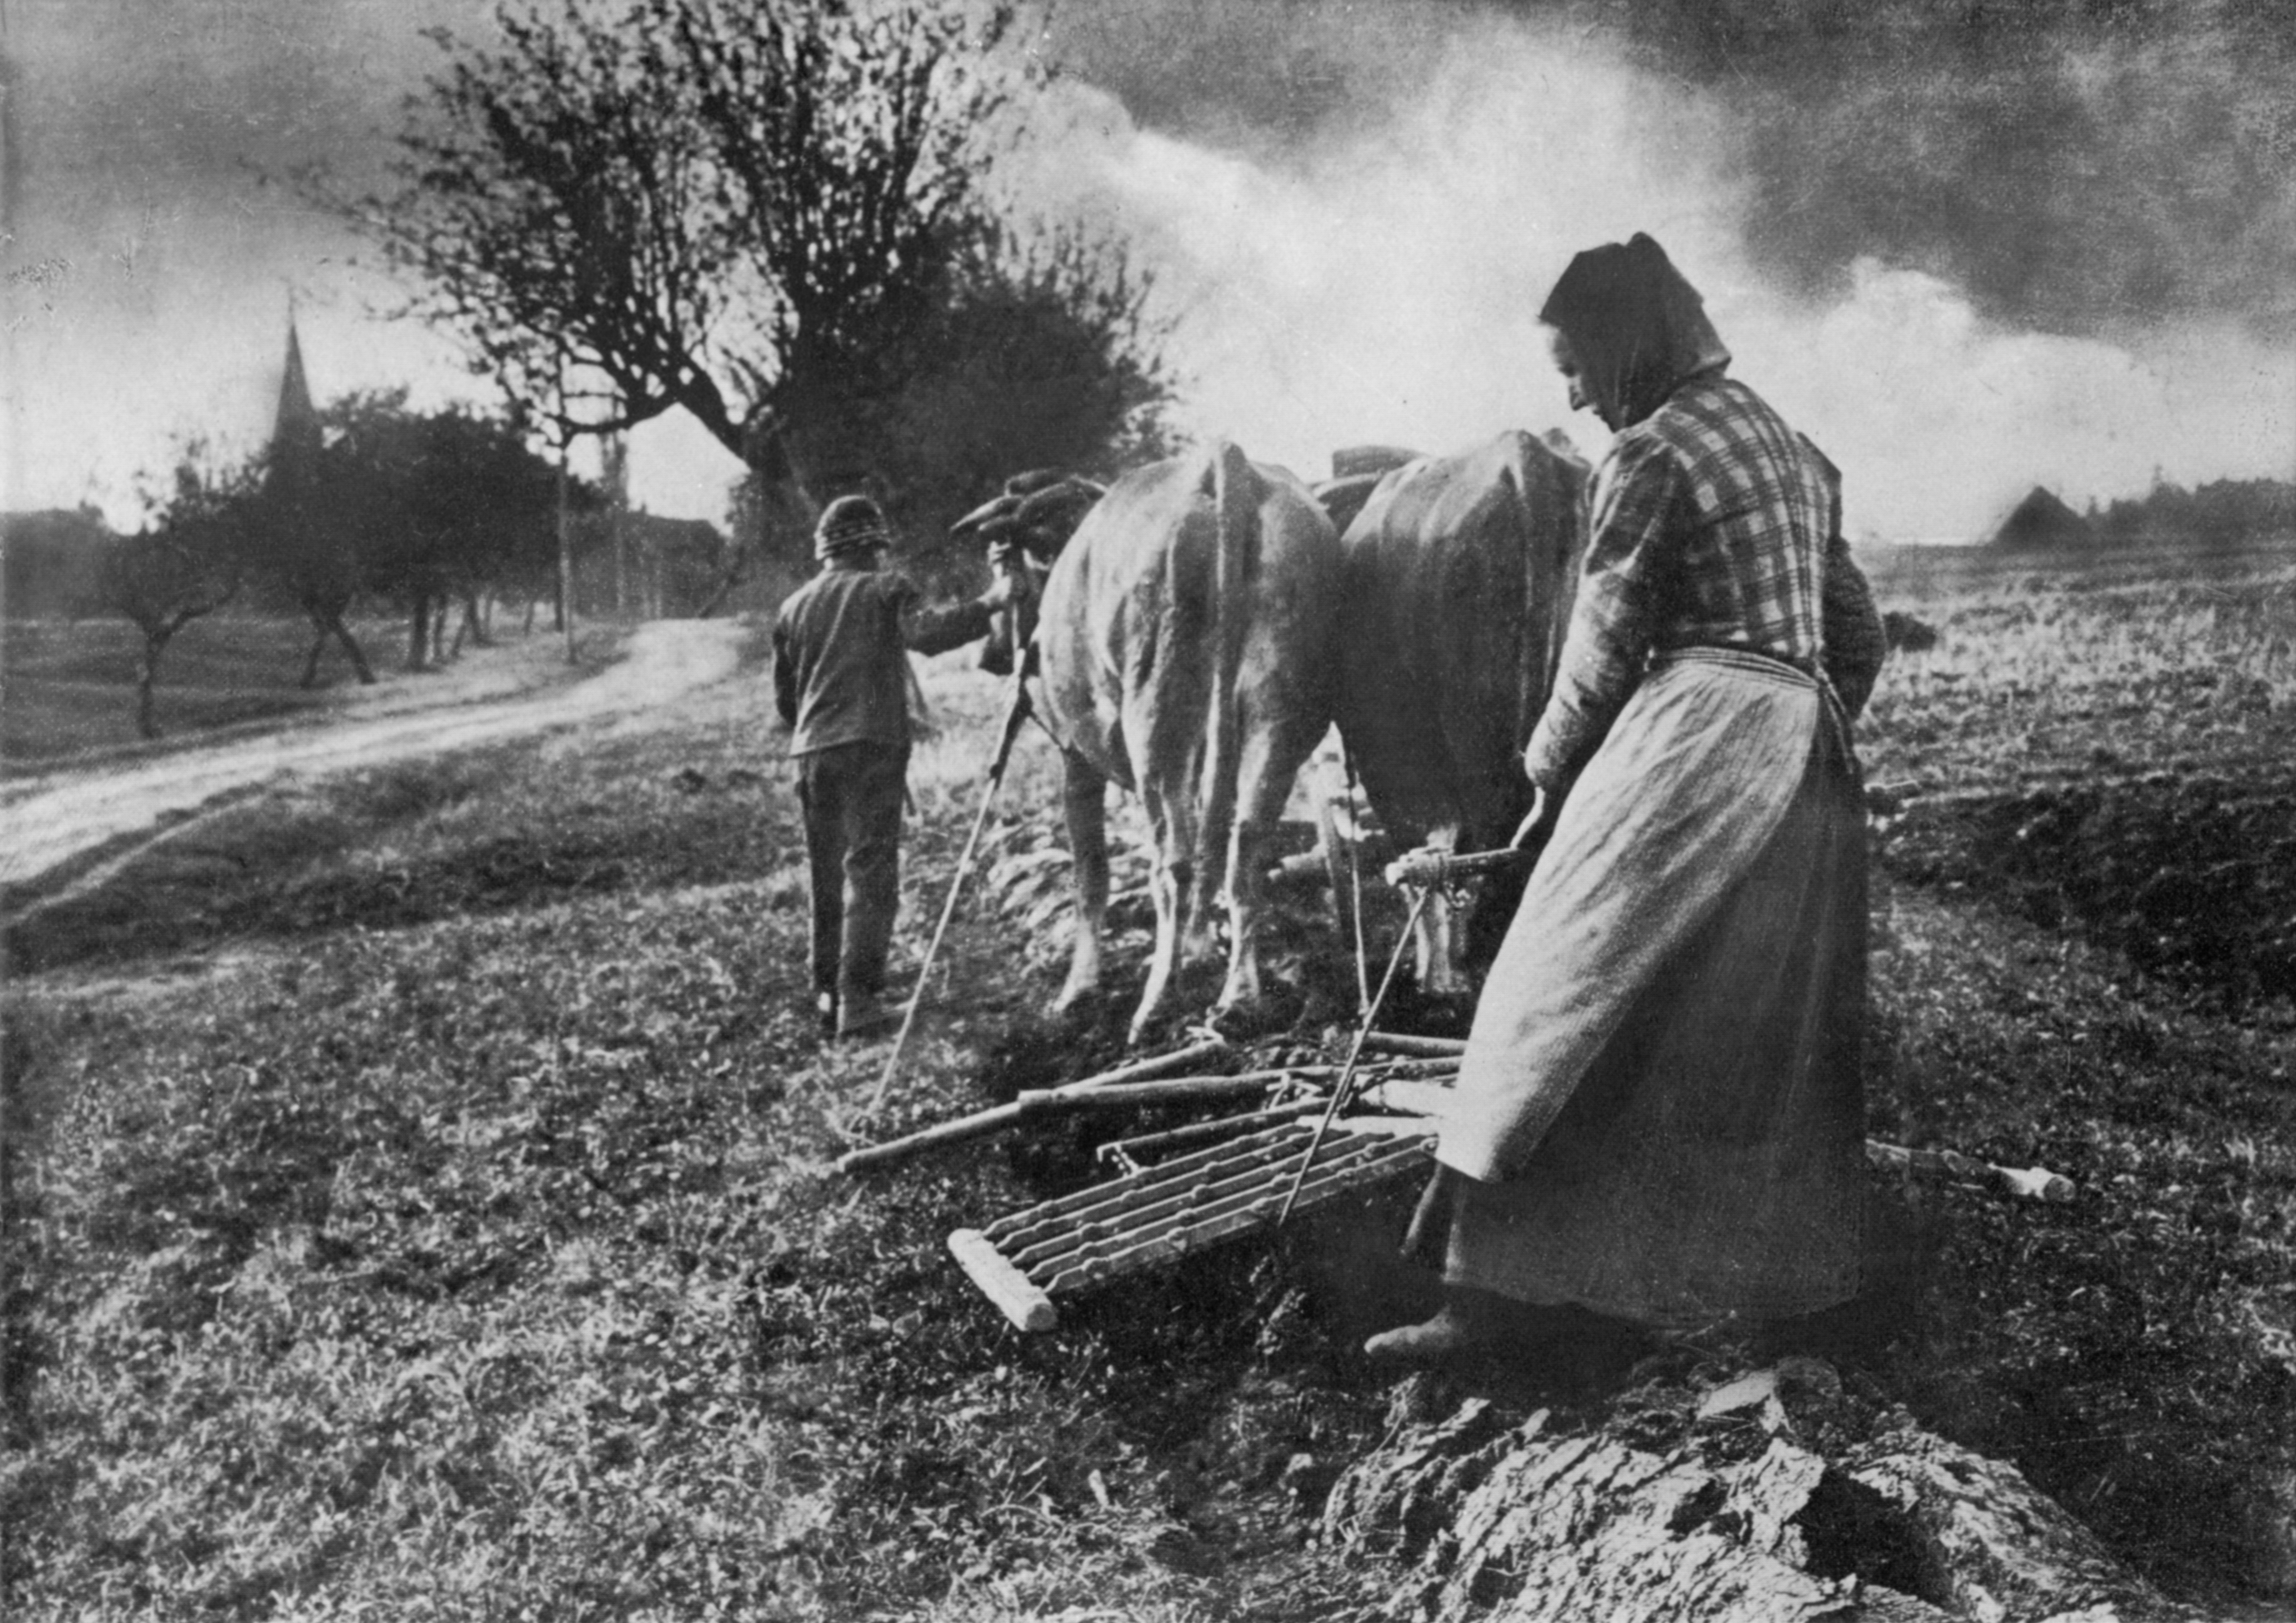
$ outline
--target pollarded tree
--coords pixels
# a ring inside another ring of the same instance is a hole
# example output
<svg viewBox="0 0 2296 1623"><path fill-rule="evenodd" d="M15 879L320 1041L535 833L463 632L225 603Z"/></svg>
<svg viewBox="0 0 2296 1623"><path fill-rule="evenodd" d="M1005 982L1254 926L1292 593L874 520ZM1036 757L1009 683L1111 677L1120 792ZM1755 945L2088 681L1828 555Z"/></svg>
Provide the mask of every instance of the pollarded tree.
<svg viewBox="0 0 2296 1623"><path fill-rule="evenodd" d="M235 595L241 584L240 554L245 537L257 522L261 483L260 467L217 468L197 444L186 448L174 472L172 491L150 526L107 542L99 572L100 593L105 607L134 622L144 638L137 686L136 720L140 735L157 738L156 691L161 658L173 637L193 620L219 610Z"/></svg>
<svg viewBox="0 0 2296 1623"><path fill-rule="evenodd" d="M484 49L440 31L451 63L415 104L392 191L342 206L418 283L414 307L459 334L522 409L554 417L560 434L617 431L681 406L746 463L801 522L817 496L850 484L873 458L873 422L947 345L948 314L1000 284L1033 298L1028 266L982 245L999 241L984 187L1000 112L1033 81L1008 6L931 0L524 0L496 12L502 45ZM1098 306L1083 298L1067 314L1088 321ZM570 398L570 379L595 385Z"/></svg>

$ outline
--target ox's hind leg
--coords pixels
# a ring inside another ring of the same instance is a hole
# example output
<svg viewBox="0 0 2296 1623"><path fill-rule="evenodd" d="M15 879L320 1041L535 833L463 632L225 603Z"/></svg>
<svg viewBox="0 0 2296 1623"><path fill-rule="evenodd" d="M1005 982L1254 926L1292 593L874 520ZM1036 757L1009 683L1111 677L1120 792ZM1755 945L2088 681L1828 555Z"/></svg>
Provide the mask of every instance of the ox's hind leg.
<svg viewBox="0 0 2296 1623"><path fill-rule="evenodd" d="M1216 1009L1222 1013L1256 1004L1263 994L1259 951L1267 912L1265 874L1271 862L1281 817L1297 771L1313 748L1288 736L1288 729L1256 727L1248 732L1241 765L1235 818L1226 846L1224 893L1230 929L1228 971Z"/></svg>
<svg viewBox="0 0 2296 1623"><path fill-rule="evenodd" d="M1072 959L1068 979L1054 1004L1054 1012L1063 1012L1099 989L1101 980L1103 930L1109 893L1109 870L1105 820L1106 776L1077 755L1064 752L1063 807L1070 857L1075 914Z"/></svg>
<svg viewBox="0 0 2296 1623"><path fill-rule="evenodd" d="M1178 864L1178 958L1181 963L1194 965L1212 960L1219 950L1215 926L1226 902L1223 853L1206 851L1201 861L1192 861L1184 854Z"/></svg>
<svg viewBox="0 0 2296 1623"><path fill-rule="evenodd" d="M1129 1028L1128 1041L1136 1044L1165 1004L1179 963L1187 928L1192 875L1196 865L1191 859L1189 821L1175 815L1175 810L1160 789L1144 788L1142 800L1151 827L1152 851L1150 888L1156 920L1155 937L1141 999Z"/></svg>

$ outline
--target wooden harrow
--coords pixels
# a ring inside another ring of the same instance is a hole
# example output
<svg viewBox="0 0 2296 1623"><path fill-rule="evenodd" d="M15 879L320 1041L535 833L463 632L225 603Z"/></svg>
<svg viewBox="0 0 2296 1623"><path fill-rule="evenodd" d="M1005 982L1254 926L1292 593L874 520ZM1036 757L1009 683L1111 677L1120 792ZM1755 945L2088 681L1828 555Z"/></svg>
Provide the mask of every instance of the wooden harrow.
<svg viewBox="0 0 2296 1623"><path fill-rule="evenodd" d="M1365 1031L1358 1050L1382 1057L1362 1067L1349 1105L1378 1113L1334 1116L1332 1106L1343 1068L1300 1063L1215 1075L1169 1076L1201 1062L1238 1058L1217 1038L1059 1088L1020 1094L1013 1102L847 1153L838 1169L854 1175L1059 1116L1152 1106L1253 1108L1103 1144L1101 1158L1121 1173L1114 1179L948 1235L948 1250L979 1289L1024 1332L1049 1331L1060 1322L1055 1298L1068 1297L1244 1236L1274 1232L1287 1209L1315 1206L1430 1168L1464 1041ZM1879 1172L1931 1179L2015 1198L2062 1202L2076 1197L2074 1184L2048 1169L2001 1167L1945 1149L1911 1149L1868 1140L1866 1159Z"/></svg>
<svg viewBox="0 0 2296 1623"><path fill-rule="evenodd" d="M1426 1119L1365 1117L1339 1122L1315 1144L1316 1123L1306 1119L1286 1122L1012 1214L981 1229L961 1229L949 1235L948 1249L975 1283L1021 1331L1038 1333L1058 1324L1054 1297L1075 1293L1275 1224L1304 1156L1313 1148L1314 1159L1292 1205L1300 1209L1425 1168L1431 1163L1436 1131Z"/></svg>

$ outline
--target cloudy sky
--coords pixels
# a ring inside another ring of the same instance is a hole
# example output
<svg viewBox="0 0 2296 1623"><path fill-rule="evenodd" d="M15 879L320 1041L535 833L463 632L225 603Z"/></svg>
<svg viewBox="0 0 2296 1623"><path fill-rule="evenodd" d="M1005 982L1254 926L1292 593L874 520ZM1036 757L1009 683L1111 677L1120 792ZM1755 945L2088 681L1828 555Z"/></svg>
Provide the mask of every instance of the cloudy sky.
<svg viewBox="0 0 2296 1623"><path fill-rule="evenodd" d="M1938 0L1067 0L1037 45L1064 67L1015 182L1037 207L1109 225L1156 274L1193 424L1314 477L1336 447L1371 440L1451 449L1508 427L1566 426L1592 454L1601 427L1566 410L1531 315L1575 249L1650 230L1705 292L1738 366L1845 468L1853 532L1966 539L2037 481L2079 504L2140 493L2152 481L2296 474L2296 52L2263 0L2033 0L1986 28ZM375 316L394 296L354 242L280 181L314 160L351 182L379 173L406 98L439 59L426 25L484 35L491 0L0 0L4 51L6 506L94 503L133 523L139 478L192 433L244 449L268 427L291 298L317 393L406 382L422 404L486 395L440 338ZM642 430L632 452L636 496L660 512L718 516L732 461L686 423Z"/></svg>

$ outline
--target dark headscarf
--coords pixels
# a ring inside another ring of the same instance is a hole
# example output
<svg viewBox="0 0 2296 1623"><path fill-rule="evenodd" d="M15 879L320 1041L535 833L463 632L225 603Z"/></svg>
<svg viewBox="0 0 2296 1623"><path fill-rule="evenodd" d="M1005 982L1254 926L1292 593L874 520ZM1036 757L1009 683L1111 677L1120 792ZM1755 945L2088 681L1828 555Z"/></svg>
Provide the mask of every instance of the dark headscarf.
<svg viewBox="0 0 2296 1623"><path fill-rule="evenodd" d="M1615 430L1640 421L1659 407L1682 381L1695 374L1726 367L1731 357L1703 312L1702 299L1651 236L1637 232L1626 244L1610 243L1580 252L1572 259L1539 311L1539 319L1564 333L1579 369L1582 389L1599 415Z"/></svg>

